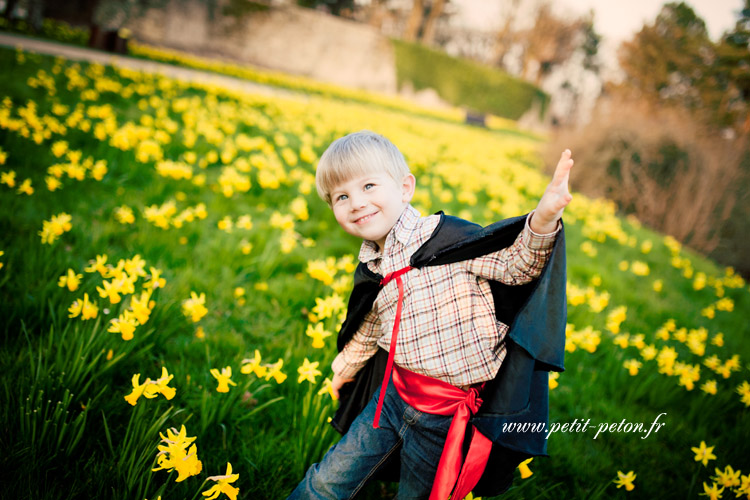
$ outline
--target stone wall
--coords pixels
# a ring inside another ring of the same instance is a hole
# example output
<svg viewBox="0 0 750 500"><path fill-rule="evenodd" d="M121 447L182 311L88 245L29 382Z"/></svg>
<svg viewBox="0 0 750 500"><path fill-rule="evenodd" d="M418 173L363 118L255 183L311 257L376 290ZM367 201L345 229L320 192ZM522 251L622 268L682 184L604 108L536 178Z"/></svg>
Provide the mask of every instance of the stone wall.
<svg viewBox="0 0 750 500"><path fill-rule="evenodd" d="M132 30L135 39L150 44L230 61L243 62L269 69L306 76L318 80L348 86L390 93L397 92L397 86L394 54L390 41L372 27L319 12L290 5L274 7L267 11L250 13L239 17L222 15L220 6L210 11L206 1L172 0L165 8L148 10L141 16L128 22L127 27Z"/></svg>

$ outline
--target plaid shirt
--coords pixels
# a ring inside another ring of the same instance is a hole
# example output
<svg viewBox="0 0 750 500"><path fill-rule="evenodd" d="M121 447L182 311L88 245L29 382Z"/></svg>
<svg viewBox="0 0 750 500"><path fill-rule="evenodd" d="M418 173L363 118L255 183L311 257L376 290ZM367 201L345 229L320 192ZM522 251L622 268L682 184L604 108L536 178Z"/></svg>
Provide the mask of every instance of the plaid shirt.
<svg viewBox="0 0 750 500"><path fill-rule="evenodd" d="M480 257L451 264L413 269L402 276L404 288L403 307L394 362L404 368L461 387L494 379L507 352L503 340L509 326L496 321L494 303L488 279L511 285L528 283L539 276L551 252L557 232L546 235L538 235L532 232L528 224L529 216L524 229L510 247ZM395 280L381 289L371 309L358 330L332 363L333 372L343 378L352 378L376 352L378 347L389 350L398 297L398 289ZM358 258L372 271L384 275L408 266L410 257L431 236L439 221L439 215L423 217L412 206L408 206L387 236L383 253L379 252L373 241L363 241Z"/></svg>

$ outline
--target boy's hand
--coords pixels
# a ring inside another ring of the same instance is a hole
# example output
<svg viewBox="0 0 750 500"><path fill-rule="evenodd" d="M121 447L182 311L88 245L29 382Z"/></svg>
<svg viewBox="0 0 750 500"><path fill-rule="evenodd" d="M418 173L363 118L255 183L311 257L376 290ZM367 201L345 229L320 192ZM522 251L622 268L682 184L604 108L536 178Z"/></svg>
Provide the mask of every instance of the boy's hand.
<svg viewBox="0 0 750 500"><path fill-rule="evenodd" d="M570 171L574 164L570 150L566 149L563 153L557 166L552 179L539 202L530 222L530 226L533 231L538 234L548 234L554 232L557 228L558 221L562 216L565 207L569 204L572 199L568 186L569 176Z"/></svg>
<svg viewBox="0 0 750 500"><path fill-rule="evenodd" d="M355 379L345 379L334 373L331 386L334 399L339 400L339 391L346 383L353 382Z"/></svg>

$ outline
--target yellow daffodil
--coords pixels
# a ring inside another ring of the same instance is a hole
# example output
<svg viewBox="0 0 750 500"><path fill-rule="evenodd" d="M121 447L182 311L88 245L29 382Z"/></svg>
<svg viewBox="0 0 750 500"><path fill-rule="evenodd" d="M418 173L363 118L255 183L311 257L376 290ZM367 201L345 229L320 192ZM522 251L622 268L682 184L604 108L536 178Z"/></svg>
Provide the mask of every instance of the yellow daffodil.
<svg viewBox="0 0 750 500"><path fill-rule="evenodd" d="M145 325L149 318L152 310L155 305L155 301L150 300L151 296L151 291L147 289L141 292L140 296L134 296L131 298L130 309L134 317L140 325Z"/></svg>
<svg viewBox="0 0 750 500"><path fill-rule="evenodd" d="M16 172L12 170L0 173L0 184L4 184L10 188L15 187L16 183Z"/></svg>
<svg viewBox="0 0 750 500"><path fill-rule="evenodd" d="M58 287L67 287L70 291L74 291L78 289L80 282L82 278L82 274L78 274L72 269L68 269L66 275L61 276L58 281Z"/></svg>
<svg viewBox="0 0 750 500"><path fill-rule="evenodd" d="M31 179L25 179L18 188L17 191L18 194L25 194L31 196L34 192L34 188L32 187L32 183Z"/></svg>
<svg viewBox="0 0 750 500"><path fill-rule="evenodd" d="M173 399L176 394L176 389L168 386L169 382L173 379L174 375L169 374L166 367L162 367L162 375L145 389L145 396L149 398L149 394L161 394L168 400Z"/></svg>
<svg viewBox="0 0 750 500"><path fill-rule="evenodd" d="M283 383L286 379L287 375L281 371L284 363L281 357L277 362L271 365L267 365L267 371L265 376L265 380L269 380L272 378L279 384Z"/></svg>
<svg viewBox="0 0 750 500"><path fill-rule="evenodd" d="M232 500L236 500L240 489L229 484L234 482L239 478L239 474L232 474L232 468L231 463L227 462L226 474L217 476L210 476L206 479L217 482L216 484L206 491L201 494L207 498L207 500L213 500L219 497L220 494L223 493Z"/></svg>
<svg viewBox="0 0 750 500"><path fill-rule="evenodd" d="M704 466L707 466L709 460L712 460L718 458L713 454L714 446L708 447L704 441L701 442L699 447L691 447L691 449L695 454L694 460L698 462L702 462Z"/></svg>
<svg viewBox="0 0 750 500"><path fill-rule="evenodd" d="M101 298L107 298L111 304L116 304L121 301L120 292L121 294L120 284L113 281L106 281L102 281L103 287L96 287L97 292L98 291Z"/></svg>
<svg viewBox="0 0 750 500"><path fill-rule="evenodd" d="M558 380L561 373L557 372L549 372L549 389L551 390L556 388L559 384Z"/></svg>
<svg viewBox="0 0 750 500"><path fill-rule="evenodd" d="M346 307L343 297L335 293L333 295L323 298L315 298L316 305L313 307L312 311L316 316L320 320L333 317L338 312L342 310Z"/></svg>
<svg viewBox="0 0 750 500"><path fill-rule="evenodd" d="M317 369L319 365L318 361L314 362L310 362L307 358L305 358L302 366L298 368L299 377L298 378L298 384L306 380L313 384L315 383L315 379L318 375L322 375L321 371Z"/></svg>
<svg viewBox="0 0 750 500"><path fill-rule="evenodd" d="M126 310L117 318L110 320L110 327L108 328L108 332L115 333L120 333L123 340L128 341L133 339L135 330L139 323L136 318L130 310Z"/></svg>
<svg viewBox="0 0 750 500"><path fill-rule="evenodd" d="M332 332L325 330L323 323L316 323L314 328L312 324L308 324L306 332L306 335L313 338L312 347L317 349L325 347L324 339L332 335Z"/></svg>
<svg viewBox="0 0 750 500"><path fill-rule="evenodd" d="M89 273L97 272L103 277L107 275L108 271L106 264L108 256L105 254L101 255L97 255L95 261L90 261L90 265L83 270Z"/></svg>
<svg viewBox="0 0 750 500"><path fill-rule="evenodd" d="M711 500L717 500L722 498L722 494L725 488L723 487L719 489L717 484L713 483L710 487L703 481L704 493L700 493L701 496L707 496Z"/></svg>
<svg viewBox="0 0 750 500"><path fill-rule="evenodd" d="M740 485L740 476L741 472L740 470L734 471L731 465L727 465L723 471L717 468L715 470L716 476L712 478L715 482L725 488L727 487L731 488Z"/></svg>
<svg viewBox="0 0 750 500"><path fill-rule="evenodd" d="M242 229L246 230L250 230L254 227L253 226L252 220L250 215L243 215L238 218L238 219L236 223L236 227Z"/></svg>
<svg viewBox="0 0 750 500"><path fill-rule="evenodd" d="M198 459L196 444L191 444L195 439L195 437L190 438L186 436L185 426L183 425L178 433L173 429L168 430L168 436L164 437L160 432L163 444L158 446L159 451L157 455L157 459L158 467L152 469L152 471L165 470L170 471L177 470L178 476L175 481L179 482L183 481L189 477L199 474L202 470L202 462Z"/></svg>
<svg viewBox="0 0 750 500"><path fill-rule="evenodd" d="M326 285L330 285L333 283L337 270L334 263L324 260L315 260L307 262L307 272L311 277L320 281Z"/></svg>
<svg viewBox="0 0 750 500"><path fill-rule="evenodd" d="M52 244L60 236L64 233L72 229L72 217L68 214L63 212L54 216L48 221L44 220L42 229L38 234L41 236L42 244Z"/></svg>
<svg viewBox="0 0 750 500"><path fill-rule="evenodd" d="M199 297L194 291L191 291L191 297L182 302L182 310L184 315L190 318L193 322L197 322L209 312L205 306L205 293L201 293Z"/></svg>
<svg viewBox="0 0 750 500"><path fill-rule="evenodd" d="M150 290L154 290L158 288L164 288L166 285L166 281L161 275L162 271L153 267L150 267L150 274L147 281L143 285L145 289Z"/></svg>
<svg viewBox="0 0 750 500"><path fill-rule="evenodd" d="M630 375L633 376L637 375L639 370L642 364L641 362L635 359L627 359L623 364L624 368L628 370Z"/></svg>
<svg viewBox="0 0 750 500"><path fill-rule="evenodd" d="M746 407L750 407L750 383L747 381L745 381L737 387L736 391L741 397L741 401Z"/></svg>
<svg viewBox="0 0 750 500"><path fill-rule="evenodd" d="M123 397L130 405L135 406L139 398L144 395L145 390L146 386L150 383L150 379L147 378L145 382L142 385L139 381L140 377L140 373L133 375L131 381L133 388L130 394Z"/></svg>
<svg viewBox="0 0 750 500"><path fill-rule="evenodd" d="M225 393L229 392L229 385L236 386L237 384L231 380L232 370L230 366L222 368L221 373L217 368L212 368L210 371L211 375L218 380L217 392Z"/></svg>
<svg viewBox="0 0 750 500"><path fill-rule="evenodd" d="M308 208L306 200L302 197L296 197L292 202L290 206L290 211L298 220L305 221L309 219L309 215Z"/></svg>
<svg viewBox="0 0 750 500"><path fill-rule="evenodd" d="M525 479L529 477L534 474L533 473L529 468L529 464L533 459L533 457L532 457L520 463L517 467L520 473L522 479Z"/></svg>
<svg viewBox="0 0 750 500"><path fill-rule="evenodd" d="M87 293L85 293L83 300L77 298L69 308L69 318L74 318L80 316L83 321L94 318L98 315L98 306L90 301Z"/></svg>
<svg viewBox="0 0 750 500"><path fill-rule="evenodd" d="M125 205L123 205L115 209L115 217L118 222L122 224L133 224L135 221L135 217L132 209Z"/></svg>
<svg viewBox="0 0 750 500"><path fill-rule="evenodd" d="M618 490L623 485L627 491L632 491L635 487L633 483L636 477L635 471L630 471L626 474L621 471L617 471L618 478L612 481L617 485Z"/></svg>
<svg viewBox="0 0 750 500"><path fill-rule="evenodd" d="M241 373L246 374L254 373L257 377L261 378L266 376L267 372L267 367L261 365L261 356L260 351L256 349L254 352L254 359L244 359L242 362Z"/></svg>
<svg viewBox="0 0 750 500"><path fill-rule="evenodd" d="M717 381L715 380L709 380L702 384L701 386L701 390L706 393L708 394L715 395L717 394Z"/></svg>
<svg viewBox="0 0 750 500"><path fill-rule="evenodd" d="M328 377L324 379L322 388L317 392L317 395L321 395L328 394L334 401L338 399L333 393L332 380Z"/></svg>

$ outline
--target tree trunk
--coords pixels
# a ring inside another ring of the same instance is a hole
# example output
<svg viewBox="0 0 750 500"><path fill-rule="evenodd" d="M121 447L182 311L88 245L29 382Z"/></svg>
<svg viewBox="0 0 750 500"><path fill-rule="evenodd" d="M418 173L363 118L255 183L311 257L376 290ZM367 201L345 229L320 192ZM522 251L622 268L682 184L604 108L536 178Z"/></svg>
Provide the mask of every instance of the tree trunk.
<svg viewBox="0 0 750 500"><path fill-rule="evenodd" d="M422 38L422 42L427 45L433 45L434 43L437 23L444 11L445 5L450 0L433 0L430 12L425 22Z"/></svg>
<svg viewBox="0 0 750 500"><path fill-rule="evenodd" d="M414 0L412 9L410 14L404 31L403 38L406 41L416 41L423 21L425 8L424 4L424 0Z"/></svg>
<svg viewBox="0 0 750 500"><path fill-rule="evenodd" d="M3 17L7 20L9 21L12 19L12 15L18 2L18 0L7 0L6 2L5 9L3 13Z"/></svg>

